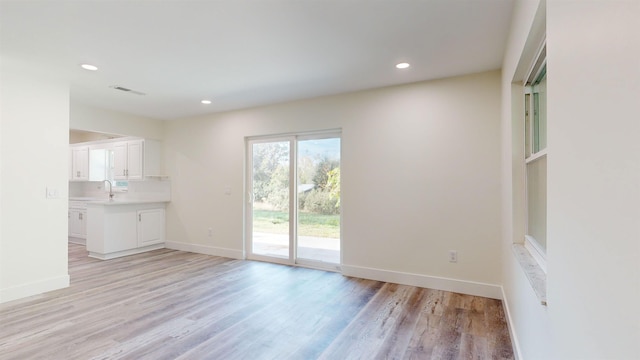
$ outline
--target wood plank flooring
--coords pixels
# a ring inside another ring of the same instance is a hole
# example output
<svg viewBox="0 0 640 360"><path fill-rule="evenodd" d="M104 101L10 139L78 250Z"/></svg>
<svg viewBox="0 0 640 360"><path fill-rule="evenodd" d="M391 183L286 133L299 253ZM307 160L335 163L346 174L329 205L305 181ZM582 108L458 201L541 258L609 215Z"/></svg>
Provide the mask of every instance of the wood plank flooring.
<svg viewBox="0 0 640 360"><path fill-rule="evenodd" d="M69 244L71 287L0 305L0 359L305 359L514 359L501 302L497 300L342 276L336 273L258 262L236 260L164 249L107 261L88 258L84 246Z"/></svg>

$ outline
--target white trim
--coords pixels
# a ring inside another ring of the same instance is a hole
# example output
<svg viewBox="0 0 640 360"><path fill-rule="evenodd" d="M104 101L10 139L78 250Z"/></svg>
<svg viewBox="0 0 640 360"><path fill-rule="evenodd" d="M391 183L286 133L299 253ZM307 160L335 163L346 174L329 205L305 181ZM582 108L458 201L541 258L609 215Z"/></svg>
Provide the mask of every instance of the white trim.
<svg viewBox="0 0 640 360"><path fill-rule="evenodd" d="M504 287L500 286L501 292L503 309L507 322L508 329L510 334L513 351L515 356L515 360L523 359L522 353L520 347L519 340L515 329L515 325L512 318L510 313L510 309L507 298L506 294L504 291Z"/></svg>
<svg viewBox="0 0 640 360"><path fill-rule="evenodd" d="M528 235L525 235L524 247L530 254L535 260L543 271L547 274L546 255L536 240L532 237Z"/></svg>
<svg viewBox="0 0 640 360"><path fill-rule="evenodd" d="M192 244L179 242L165 241L165 247L169 249L203 254L208 255L217 256L235 259L244 259L244 252L240 250L226 248L216 247L206 245Z"/></svg>
<svg viewBox="0 0 640 360"><path fill-rule="evenodd" d="M298 258L295 265L297 266L314 269L335 272L341 272L341 265L336 263L325 262L308 259L304 259Z"/></svg>
<svg viewBox="0 0 640 360"><path fill-rule="evenodd" d="M547 60L546 43L546 33L541 40L535 55L533 58L534 59L530 66L526 76L523 81L525 86L529 86L539 75L541 70L546 64Z"/></svg>
<svg viewBox="0 0 640 360"><path fill-rule="evenodd" d="M81 238L68 236L68 242L79 245L83 245L86 246L86 240L85 238Z"/></svg>
<svg viewBox="0 0 640 360"><path fill-rule="evenodd" d="M252 253L247 253L246 260L255 261L268 262L276 264L284 265L289 266L293 266L295 265L293 261L291 261L289 257L281 257L273 255L263 255Z"/></svg>
<svg viewBox="0 0 640 360"><path fill-rule="evenodd" d="M542 158L547 156L547 149L545 148L533 154L526 158L525 159L525 164L527 164L527 165L538 160L542 159Z"/></svg>
<svg viewBox="0 0 640 360"><path fill-rule="evenodd" d="M342 128L334 128L330 129L296 132L280 133L263 135L251 136L246 136L245 141L264 142L278 141L278 139L286 139L291 137L300 138L304 140L313 139L317 139L334 138L338 137L341 138L342 134Z"/></svg>
<svg viewBox="0 0 640 360"><path fill-rule="evenodd" d="M491 284L462 280L432 276L369 268L342 264L342 275L400 284L440 290L460 293L502 300L502 294L500 285Z"/></svg>
<svg viewBox="0 0 640 360"><path fill-rule="evenodd" d="M89 257L95 258L101 260L108 260L121 257L137 254L149 251L154 250L165 248L165 244L159 243L161 244L156 244L143 247L130 249L121 251L113 252L105 254L94 252L89 252Z"/></svg>
<svg viewBox="0 0 640 360"><path fill-rule="evenodd" d="M70 277L68 274L61 276L47 279L25 284L3 289L0 289L0 303L16 300L43 293L67 287L70 285Z"/></svg>
<svg viewBox="0 0 640 360"><path fill-rule="evenodd" d="M340 272L340 264L325 263L308 259L304 260L298 259L297 249L298 241L298 193L297 189L298 151L299 141L331 139L340 139L340 159L342 159L342 128L316 131L297 132L275 135L251 136L245 138L245 149L244 188L245 192L244 205L244 226L243 243L244 249L243 258L293 266L299 266L336 272ZM288 258L253 253L253 196L252 192L253 184L253 144L273 143L274 142L289 142L289 182L295 186L289 186L289 251ZM340 225L340 241L342 246L342 225ZM342 211L340 217L340 224L342 223ZM342 262L342 251L340 251L340 257Z"/></svg>
<svg viewBox="0 0 640 360"><path fill-rule="evenodd" d="M527 249L521 244L512 244L512 250L526 277L531 287L536 295L542 306L547 306L547 275L540 266Z"/></svg>

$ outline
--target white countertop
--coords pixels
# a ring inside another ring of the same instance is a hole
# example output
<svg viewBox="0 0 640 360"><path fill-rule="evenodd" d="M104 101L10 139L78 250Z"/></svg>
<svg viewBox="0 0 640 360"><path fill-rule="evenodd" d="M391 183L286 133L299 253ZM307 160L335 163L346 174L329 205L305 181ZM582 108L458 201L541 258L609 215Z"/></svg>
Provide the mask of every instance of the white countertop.
<svg viewBox="0 0 640 360"><path fill-rule="evenodd" d="M107 199L103 198L87 197L70 197L68 201L76 201L83 202L87 205L107 206L120 205L144 204L155 203L166 203L170 200L148 199L144 200L138 199L120 199L116 198L111 201Z"/></svg>
<svg viewBox="0 0 640 360"><path fill-rule="evenodd" d="M107 206L130 205L141 204L162 203L166 203L170 201L166 200L138 200L124 199L120 200L115 198L113 201L106 200L92 201L87 202L86 206Z"/></svg>

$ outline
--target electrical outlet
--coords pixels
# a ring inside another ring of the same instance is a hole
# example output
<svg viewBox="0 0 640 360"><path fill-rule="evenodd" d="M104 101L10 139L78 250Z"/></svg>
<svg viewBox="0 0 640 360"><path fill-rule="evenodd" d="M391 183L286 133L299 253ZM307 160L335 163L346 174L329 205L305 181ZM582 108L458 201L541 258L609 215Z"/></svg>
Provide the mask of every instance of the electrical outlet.
<svg viewBox="0 0 640 360"><path fill-rule="evenodd" d="M208 237L212 237L213 230L211 229L213 228L208 228Z"/></svg>
<svg viewBox="0 0 640 360"><path fill-rule="evenodd" d="M456 250L450 250L449 253L449 262L453 263L457 263L458 259L458 254Z"/></svg>

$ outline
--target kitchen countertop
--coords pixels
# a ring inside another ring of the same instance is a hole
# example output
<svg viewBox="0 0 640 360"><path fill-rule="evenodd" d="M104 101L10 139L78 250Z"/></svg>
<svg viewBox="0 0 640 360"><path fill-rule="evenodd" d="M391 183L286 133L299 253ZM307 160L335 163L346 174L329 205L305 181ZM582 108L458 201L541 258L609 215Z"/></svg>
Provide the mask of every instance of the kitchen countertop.
<svg viewBox="0 0 640 360"><path fill-rule="evenodd" d="M161 203L166 203L170 200L140 200L124 199L120 200L115 198L113 201L106 200L102 200L94 201L87 202L87 206L108 206L129 205L140 204Z"/></svg>
<svg viewBox="0 0 640 360"><path fill-rule="evenodd" d="M104 201L107 200L102 198L88 197L69 197L69 201Z"/></svg>
<svg viewBox="0 0 640 360"><path fill-rule="evenodd" d="M87 197L70 197L68 201L79 201L84 202L88 205L108 206L119 205L145 204L154 203L164 203L169 202L169 200L153 199L142 200L140 199L120 199L116 198L112 201L103 198Z"/></svg>

